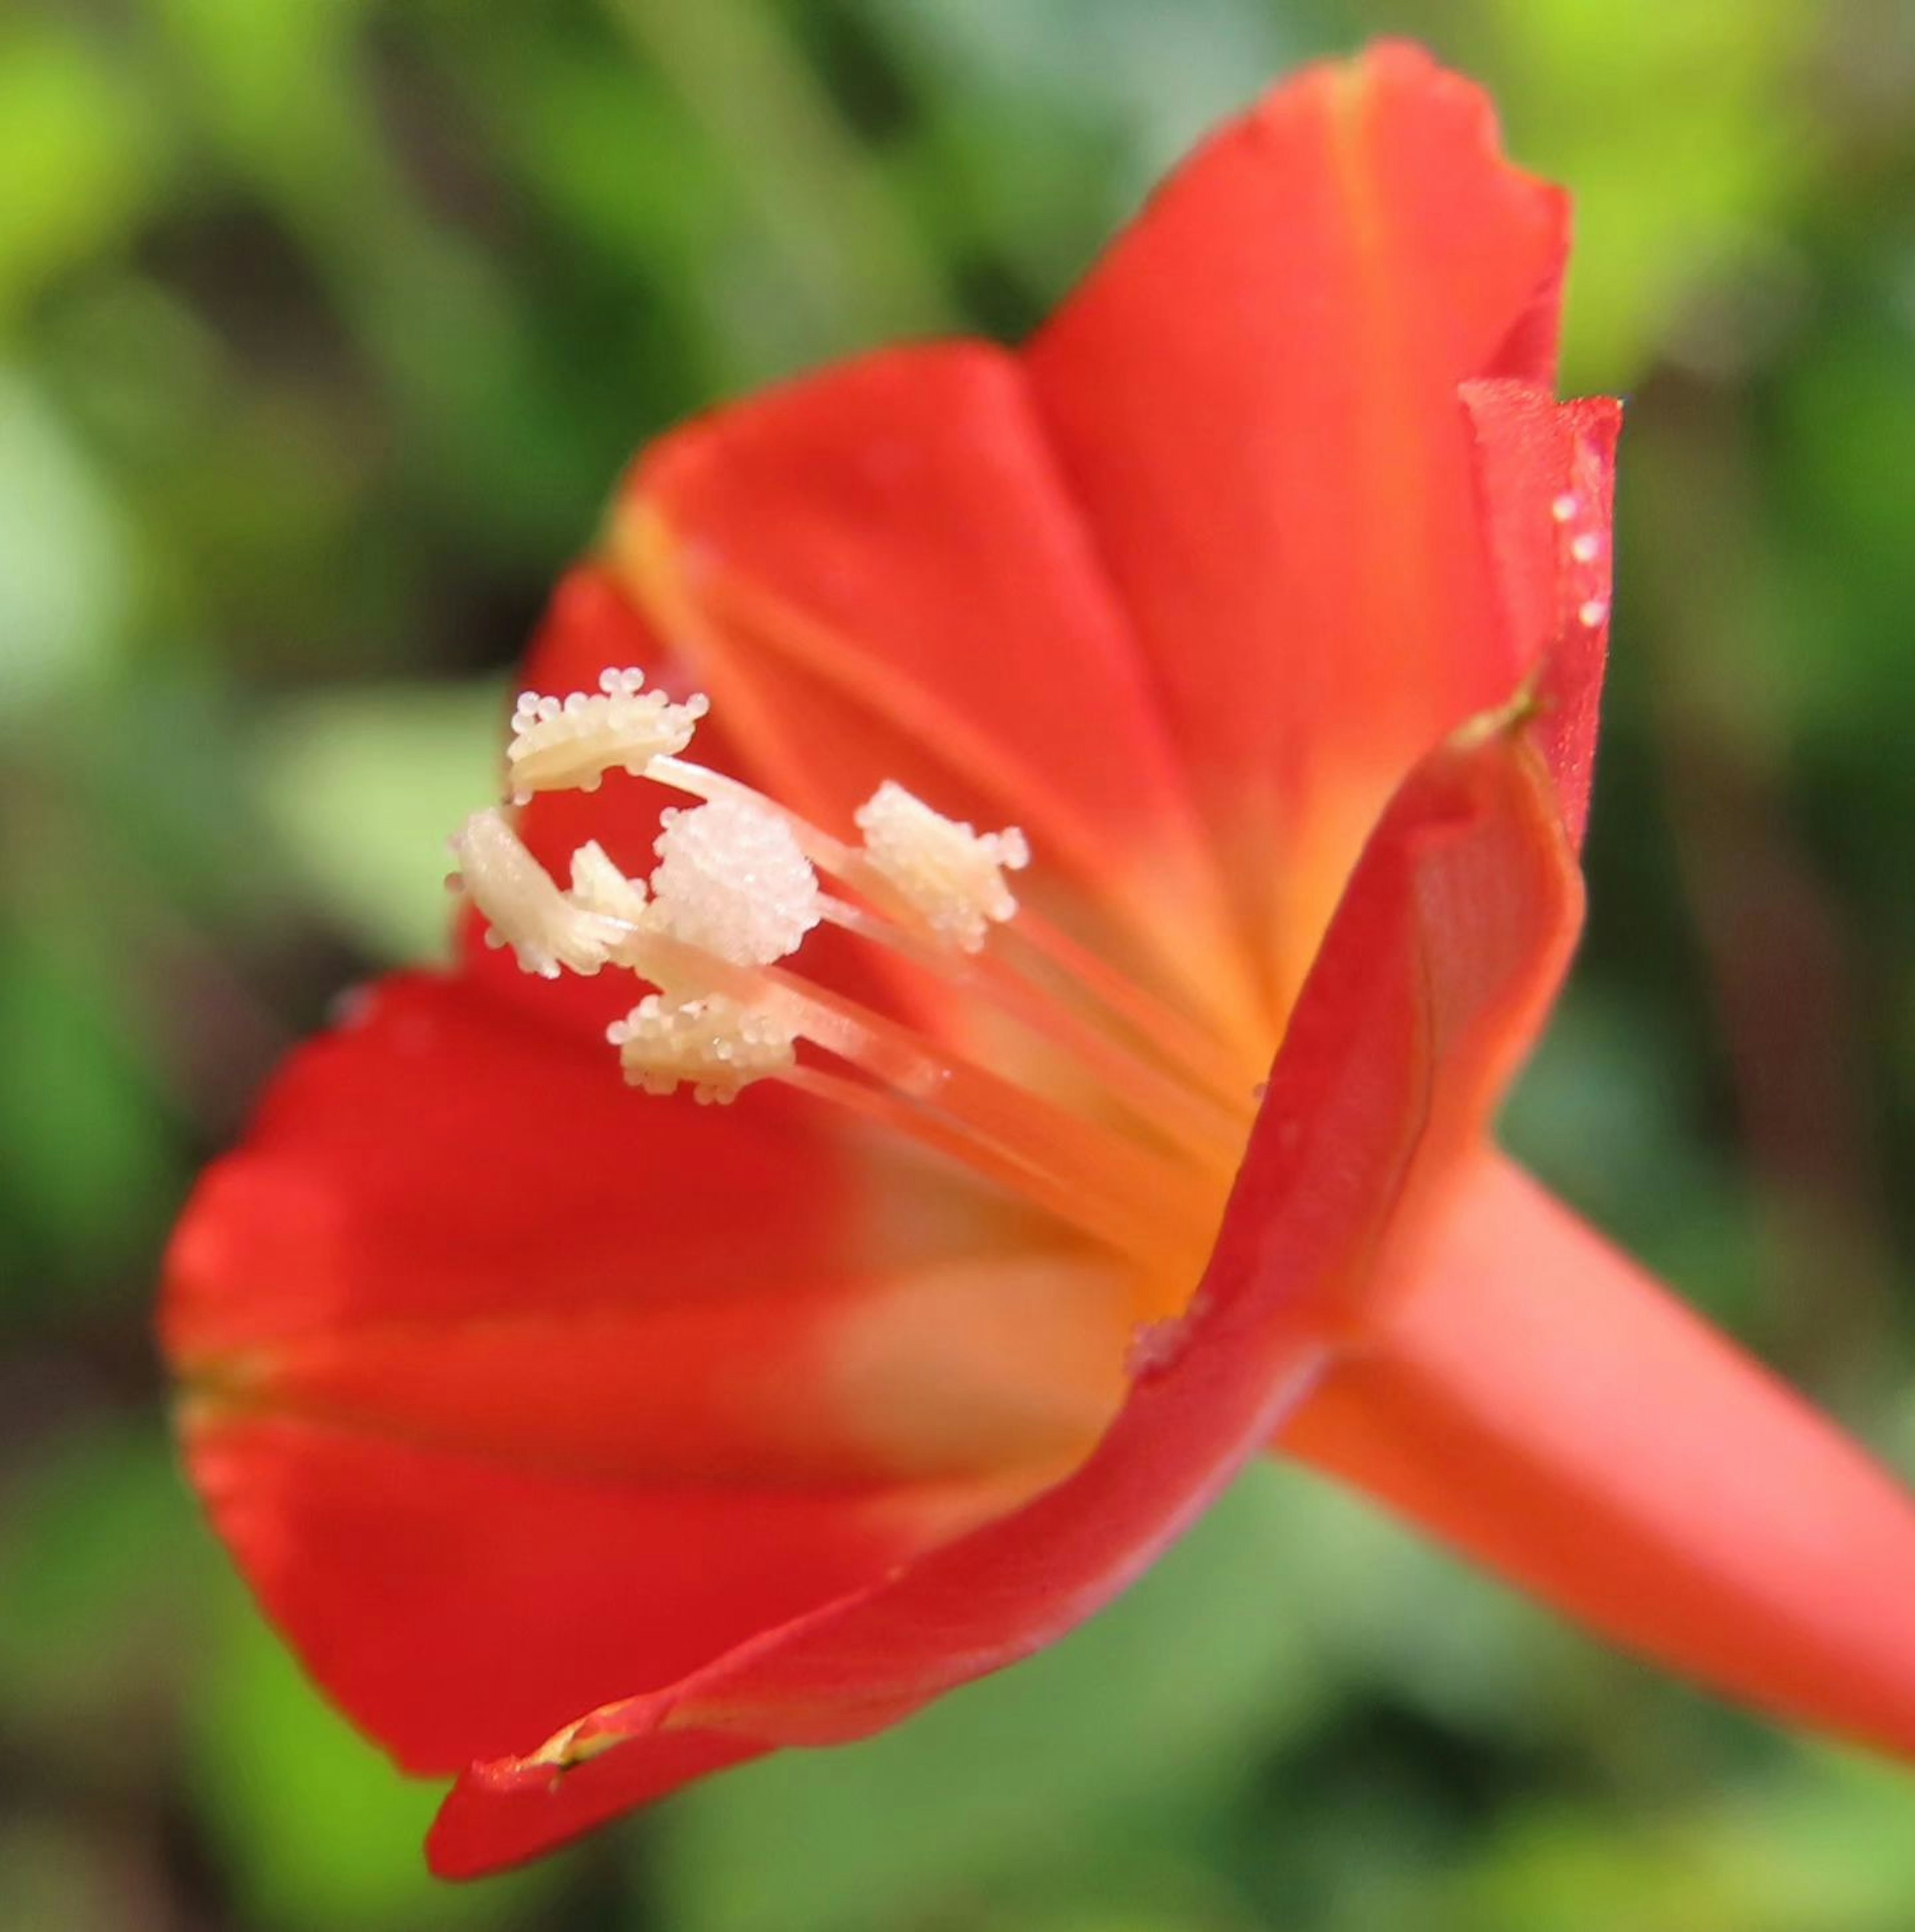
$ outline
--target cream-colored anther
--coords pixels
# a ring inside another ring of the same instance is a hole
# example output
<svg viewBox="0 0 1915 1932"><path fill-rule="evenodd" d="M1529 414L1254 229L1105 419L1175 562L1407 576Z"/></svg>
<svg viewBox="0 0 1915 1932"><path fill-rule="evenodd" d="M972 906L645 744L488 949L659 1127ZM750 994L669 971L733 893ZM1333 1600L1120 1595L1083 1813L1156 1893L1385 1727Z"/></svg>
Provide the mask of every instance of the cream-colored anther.
<svg viewBox="0 0 1915 1932"><path fill-rule="evenodd" d="M460 866L457 881L488 924L488 943L512 948L522 969L547 978L557 978L562 968L584 974L595 974L611 955L626 931L623 923L577 904L560 890L497 807L473 814L449 842Z"/></svg>
<svg viewBox="0 0 1915 1932"><path fill-rule="evenodd" d="M794 1032L770 1007L749 1005L716 992L701 998L675 1000L656 993L644 998L626 1018L608 1028L607 1037L618 1049L626 1082L653 1095L670 1095L680 1084L690 1084L697 1102L728 1104L752 1082L788 1070L795 1062Z"/></svg>
<svg viewBox="0 0 1915 1932"><path fill-rule="evenodd" d="M1018 904L1004 877L1005 871L1022 869L1029 862L1029 848L1022 832L1014 828L980 836L970 824L945 818L896 783L887 780L854 814L869 863L917 913L940 942L970 952L982 949L989 923L1005 922L1015 914Z"/></svg>
<svg viewBox="0 0 1915 1932"><path fill-rule="evenodd" d="M661 862L651 874L653 928L740 966L770 964L794 952L823 915L817 875L781 814L746 800L723 797L693 808L666 810L654 848Z"/></svg>
<svg viewBox="0 0 1915 1932"><path fill-rule="evenodd" d="M594 840L576 849L572 857L570 901L581 910L634 927L642 927L647 921L648 903L645 884L623 873Z"/></svg>
<svg viewBox="0 0 1915 1932"><path fill-rule="evenodd" d="M562 699L528 691L521 694L512 721L512 739L508 748L508 775L515 803L524 804L536 791L596 789L606 771L617 768L640 776L653 758L677 755L686 748L709 704L701 694L674 703L662 692L643 690L644 674L635 668L604 671L597 694L575 692Z"/></svg>

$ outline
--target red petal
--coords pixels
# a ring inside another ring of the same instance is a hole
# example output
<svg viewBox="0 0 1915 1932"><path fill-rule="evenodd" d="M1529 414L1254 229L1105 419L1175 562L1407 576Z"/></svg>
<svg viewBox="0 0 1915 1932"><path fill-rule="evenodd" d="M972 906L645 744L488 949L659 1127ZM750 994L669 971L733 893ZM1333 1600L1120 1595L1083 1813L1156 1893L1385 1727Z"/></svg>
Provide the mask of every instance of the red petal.
<svg viewBox="0 0 1915 1932"><path fill-rule="evenodd" d="M560 1780L547 1767L530 1766L516 1784L502 1770L491 1796L521 1787L533 1802L475 1803L461 1795L443 1807L432 1828L428 1850L435 1875L450 1879L478 1877L528 1860L704 1776L766 1754L769 1747L713 1730L656 1733L643 1750L616 1750L593 1764L588 1775L575 1772Z"/></svg>
<svg viewBox="0 0 1915 1932"><path fill-rule="evenodd" d="M1915 1745L1915 1501L1820 1418L1508 1165L1486 1158L1457 1201L1440 1244L1368 1354L1339 1367L1285 1426L1283 1447L1351 1483L1618 1642L1781 1714L1908 1754Z"/></svg>
<svg viewBox="0 0 1915 1932"><path fill-rule="evenodd" d="M689 1484L641 1487L413 1444L390 1434L278 1414L210 1407L187 1418L182 1435L188 1469L218 1530L266 1611L329 1696L413 1774L447 1774L485 1754L520 1748L638 1673L665 1682L721 1648L880 1571L917 1544L866 1493Z"/></svg>
<svg viewBox="0 0 1915 1932"><path fill-rule="evenodd" d="M1578 895L1540 763L1506 732L1439 754L1411 778L1368 850L1285 1042L1210 1269L1185 1318L1152 1332L1124 1409L1078 1472L1022 1509L920 1558L894 1577L750 1641L671 1688L593 1712L537 1754L475 1767L449 1798L428 1848L437 1870L462 1875L526 1856L742 1748L841 1742L882 1728L953 1686L1013 1661L1058 1636L1122 1588L1211 1498L1322 1370L1328 1350L1364 1322L1381 1253L1416 1244L1430 1208L1553 990L1575 928Z"/></svg>
<svg viewBox="0 0 1915 1932"><path fill-rule="evenodd" d="M1079 1454L1114 1400L1125 1286L1055 1235L1038 1250L1032 1226L905 1157L879 1177L812 1105L773 1091L733 1110L641 1098L623 1088L608 1048L538 1027L471 982L421 977L387 982L350 1023L296 1055L273 1090L248 1143L203 1181L170 1250L163 1338L188 1384L186 1450L217 1522L268 1609L339 1702L412 1768L443 1769L531 1743L578 1710L643 1682L668 1682L743 1636L838 1593L1025 1494ZM886 1216L866 1208L881 1183Z"/></svg>
<svg viewBox="0 0 1915 1932"><path fill-rule="evenodd" d="M1355 62L1308 69L1214 138L1175 174L1030 349L1027 360L1064 472L1135 625L1219 846L1273 968L1277 1010L1301 979L1358 850L1402 773L1447 730L1503 698L1522 676L1493 596L1471 487L1471 446L1456 397L1463 380L1493 374L1550 381L1566 230L1564 197L1505 163L1485 97L1409 46L1383 44Z"/></svg>
<svg viewBox="0 0 1915 1932"><path fill-rule="evenodd" d="M614 554L623 581L709 692L754 782L834 831L848 830L851 812L888 776L980 828L1019 823L1043 856L1031 890L1069 884L1082 937L1268 1047L1253 1011L1217 874L1158 713L1154 682L1044 442L1018 362L986 345L952 344L882 352L726 410L668 436L637 466L618 521Z"/></svg>
<svg viewBox="0 0 1915 1932"><path fill-rule="evenodd" d="M1601 398L1559 405L1547 391L1517 381L1466 383L1462 392L1475 446L1481 513L1512 662L1545 664L1539 732L1556 778L1571 841L1580 844L1592 782L1612 597L1613 465L1621 405Z"/></svg>

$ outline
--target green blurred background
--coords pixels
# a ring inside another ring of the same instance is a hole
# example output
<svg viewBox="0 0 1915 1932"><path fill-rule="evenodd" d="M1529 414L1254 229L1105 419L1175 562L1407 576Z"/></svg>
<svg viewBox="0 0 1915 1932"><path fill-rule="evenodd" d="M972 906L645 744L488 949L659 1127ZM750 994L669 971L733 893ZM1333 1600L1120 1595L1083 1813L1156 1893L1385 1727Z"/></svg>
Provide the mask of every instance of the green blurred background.
<svg viewBox="0 0 1915 1932"><path fill-rule="evenodd" d="M431 1805L320 1706L251 1612L171 1468L147 1324L156 1250L197 1162L230 1138L274 1059L353 979L437 943L445 830L491 785L497 704L515 649L633 446L690 408L901 332L1028 328L1194 134L1299 58L1407 28L1494 85L1517 154L1580 196L1569 385L1629 394L1613 694L1592 848L1593 928L1572 993L1512 1112L1512 1139L1566 1193L1907 1466L1915 1460L1915 13L1891 0L1429 0L1423 8L1267 0L19 0L0 14L0 1926L8 1932L665 1927L674 1932L1895 1932L1915 1924L1915 1780L1770 1732L1581 1641L1301 1475L1262 1471L1130 1600L1057 1652L872 1745L738 1774L515 1881L435 1889L416 1850Z"/></svg>

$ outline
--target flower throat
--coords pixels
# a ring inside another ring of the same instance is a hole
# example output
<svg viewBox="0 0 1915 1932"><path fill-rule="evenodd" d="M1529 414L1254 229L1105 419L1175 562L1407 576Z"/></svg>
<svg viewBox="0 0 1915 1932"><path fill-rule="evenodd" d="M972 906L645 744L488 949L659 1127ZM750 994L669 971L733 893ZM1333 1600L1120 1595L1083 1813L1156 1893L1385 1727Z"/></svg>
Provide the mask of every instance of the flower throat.
<svg viewBox="0 0 1915 1932"><path fill-rule="evenodd" d="M887 780L853 814L858 842L843 842L737 781L683 757L708 705L702 696L672 701L632 669L605 671L597 692L519 698L506 765L513 806L545 791L593 790L614 770L653 780L696 802L662 812L650 879L627 875L594 841L572 853L569 887L562 888L527 848L503 808L476 812L452 840L461 886L487 924L488 944L510 948L523 970L548 977L621 970L652 987L607 1031L629 1084L656 1096L687 1087L698 1102L729 1104L755 1082L773 1080L901 1132L1129 1256L1185 1256L1213 1227L1254 1114L1255 1093L1239 1060L1202 1029L1019 903L1010 882L1032 856L1016 829L980 834ZM838 926L956 998L1022 1031L1034 1050L977 1054L887 1016L788 966L820 925ZM1041 1084L1007 1076L1004 1066L1048 1070Z"/></svg>

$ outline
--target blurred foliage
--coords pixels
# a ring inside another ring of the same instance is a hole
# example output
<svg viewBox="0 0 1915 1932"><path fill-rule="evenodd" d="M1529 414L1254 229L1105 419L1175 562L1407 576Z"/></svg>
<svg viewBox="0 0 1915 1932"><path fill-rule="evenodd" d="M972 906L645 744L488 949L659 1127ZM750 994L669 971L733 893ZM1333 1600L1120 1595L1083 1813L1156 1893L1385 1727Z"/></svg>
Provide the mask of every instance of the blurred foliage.
<svg viewBox="0 0 1915 1932"><path fill-rule="evenodd" d="M589 535L616 470L644 436L716 398L902 332L1028 328L1193 134L1293 61L1385 31L1412 31L1493 84L1522 158L1575 188L1581 214L1568 356L1575 386L1631 392L1617 656L1592 856L1593 925L1574 992L1511 1112L1514 1142L1569 1196L1883 1442L1915 1450L1909 1294L1915 1142L1915 758L1907 501L1915 452L1915 16L1901 0L19 0L0 17L0 1925L22 1932L566 1925L760 1932L899 1926L960 1932L1895 1932L1915 1922L1915 1792L1898 1776L1790 1743L1597 1651L1299 1474L1260 1471L1133 1597L1055 1652L864 1748L753 1768L513 1882L433 1888L415 1852L430 1804L319 1704L246 1605L170 1469L145 1324L155 1253L194 1166L232 1133L272 1060L353 978L433 943L445 829L484 784L509 666L558 566Z"/></svg>

